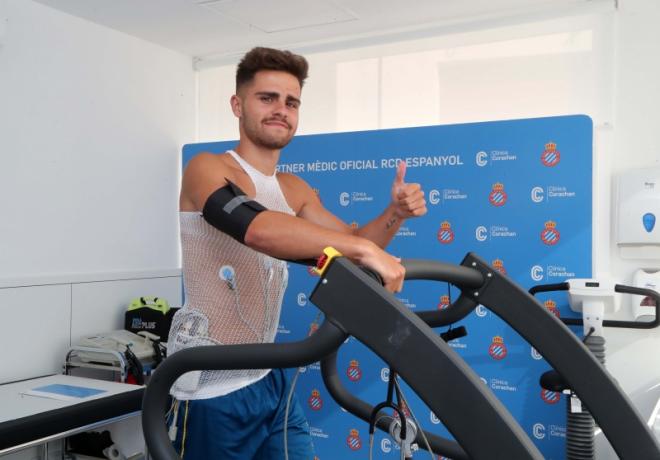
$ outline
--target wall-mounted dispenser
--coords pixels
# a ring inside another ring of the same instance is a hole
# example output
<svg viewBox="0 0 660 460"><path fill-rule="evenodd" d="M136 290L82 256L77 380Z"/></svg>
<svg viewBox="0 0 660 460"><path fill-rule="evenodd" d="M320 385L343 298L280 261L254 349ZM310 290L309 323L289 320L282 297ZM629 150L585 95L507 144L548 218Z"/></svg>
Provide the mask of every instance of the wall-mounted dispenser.
<svg viewBox="0 0 660 460"><path fill-rule="evenodd" d="M650 168L646 169L633 170L620 174L616 181L615 198L616 240L622 258L645 259L660 259L660 168Z"/></svg>

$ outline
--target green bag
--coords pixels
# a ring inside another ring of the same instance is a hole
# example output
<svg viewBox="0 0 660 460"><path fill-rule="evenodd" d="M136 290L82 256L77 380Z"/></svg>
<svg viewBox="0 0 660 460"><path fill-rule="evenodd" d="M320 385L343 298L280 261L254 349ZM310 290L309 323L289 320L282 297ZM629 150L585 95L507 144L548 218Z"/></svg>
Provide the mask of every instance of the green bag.
<svg viewBox="0 0 660 460"><path fill-rule="evenodd" d="M170 306L167 300L163 298L155 297L139 297L141 298L136 298L131 301L127 309L129 312L137 309L144 308L149 308L158 311L166 315L170 308Z"/></svg>

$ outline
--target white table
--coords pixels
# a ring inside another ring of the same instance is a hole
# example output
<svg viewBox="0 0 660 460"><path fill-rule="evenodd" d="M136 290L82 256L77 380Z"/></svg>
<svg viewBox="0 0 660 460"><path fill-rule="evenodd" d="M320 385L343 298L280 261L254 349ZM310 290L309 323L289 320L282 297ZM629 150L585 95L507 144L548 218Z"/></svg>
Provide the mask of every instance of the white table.
<svg viewBox="0 0 660 460"><path fill-rule="evenodd" d="M0 455L6 454L66 437L81 432L86 431L130 417L141 415L141 404L144 387L140 386L66 375L52 375L43 377L4 384L0 386ZM65 400L24 394L35 388L52 384L59 384L103 390L101 394Z"/></svg>

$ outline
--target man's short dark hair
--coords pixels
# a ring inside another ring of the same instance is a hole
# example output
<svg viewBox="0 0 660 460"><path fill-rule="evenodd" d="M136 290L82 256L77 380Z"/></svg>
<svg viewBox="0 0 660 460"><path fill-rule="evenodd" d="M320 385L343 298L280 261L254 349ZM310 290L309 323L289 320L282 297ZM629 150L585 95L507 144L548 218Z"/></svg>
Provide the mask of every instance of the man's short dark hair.
<svg viewBox="0 0 660 460"><path fill-rule="evenodd" d="M236 74L236 92L243 85L252 81L257 72L263 70L268 70L283 71L291 74L297 78L301 88L308 75L308 64L306 59L302 56L293 53L289 51L263 47L255 47L246 54L239 63Z"/></svg>

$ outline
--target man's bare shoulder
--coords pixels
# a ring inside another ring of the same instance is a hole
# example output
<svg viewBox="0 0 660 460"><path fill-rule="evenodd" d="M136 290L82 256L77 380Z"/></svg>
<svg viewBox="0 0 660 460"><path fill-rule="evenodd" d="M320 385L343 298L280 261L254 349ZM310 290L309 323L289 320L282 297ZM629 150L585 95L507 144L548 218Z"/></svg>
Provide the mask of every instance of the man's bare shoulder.
<svg viewBox="0 0 660 460"><path fill-rule="evenodd" d="M185 187L186 182L209 181L224 185L227 178L235 182L242 171L236 164L232 157L228 153L216 154L207 152L203 152L198 154L189 161L183 173L183 181Z"/></svg>
<svg viewBox="0 0 660 460"><path fill-rule="evenodd" d="M218 169L223 170L229 166L226 160L227 154L216 154L209 152L201 152L189 160L184 171L184 175L188 175L192 174L196 175L201 174L208 174L218 170Z"/></svg>
<svg viewBox="0 0 660 460"><path fill-rule="evenodd" d="M180 210L200 210L208 197L211 193L226 184L228 178L231 180L233 173L231 164L227 160L228 154L215 154L207 152L202 152L193 157L187 164L183 174L180 201Z"/></svg>

